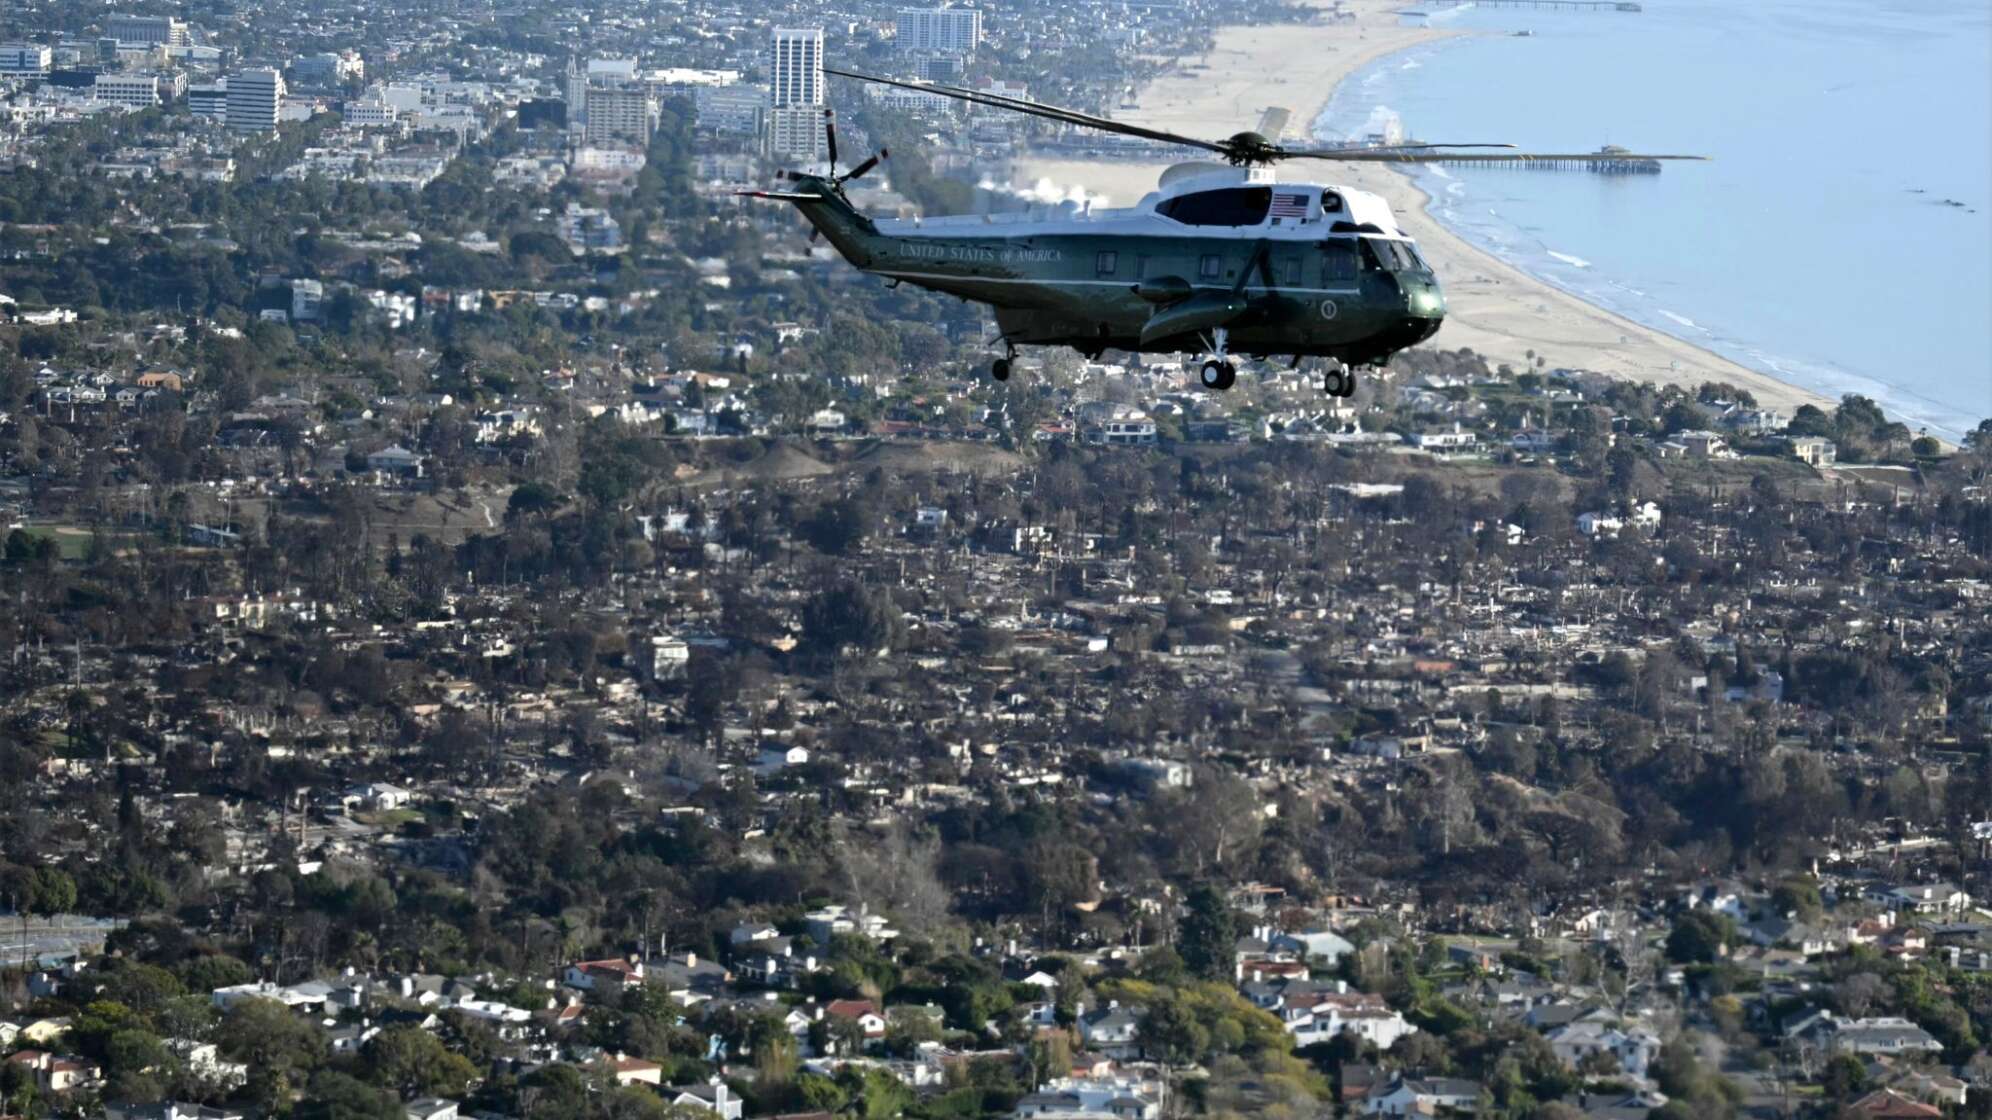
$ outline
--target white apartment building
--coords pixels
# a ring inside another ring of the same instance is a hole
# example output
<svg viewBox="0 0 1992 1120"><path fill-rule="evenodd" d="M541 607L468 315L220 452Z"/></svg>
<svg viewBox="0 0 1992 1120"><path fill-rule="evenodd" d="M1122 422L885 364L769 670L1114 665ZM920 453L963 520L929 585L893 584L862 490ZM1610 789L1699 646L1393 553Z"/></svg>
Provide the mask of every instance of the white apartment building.
<svg viewBox="0 0 1992 1120"><path fill-rule="evenodd" d="M770 49L769 70L771 77L771 104L776 107L821 106L824 102L823 69L823 33L821 29L778 29L773 30Z"/></svg>
<svg viewBox="0 0 1992 1120"><path fill-rule="evenodd" d="M189 86L186 92L186 101L189 112L195 117L219 122L227 119L227 87L225 79L214 83Z"/></svg>
<svg viewBox="0 0 1992 1120"><path fill-rule="evenodd" d="M187 22L173 17L114 14L106 22L106 35L121 44L184 46L191 44L191 35Z"/></svg>
<svg viewBox="0 0 1992 1120"><path fill-rule="evenodd" d="M768 108L767 91L758 85L736 84L700 87L693 93L697 126L721 134L752 136L758 134Z"/></svg>
<svg viewBox="0 0 1992 1120"><path fill-rule="evenodd" d="M897 15L897 46L903 51L925 51L945 53L971 53L979 46L982 36L982 14L979 9L960 7L901 9Z"/></svg>
<svg viewBox="0 0 1992 1120"><path fill-rule="evenodd" d="M599 145L619 140L647 146L655 127L656 119L655 106L647 91L638 84L613 86L591 86L586 93L584 137L588 145Z"/></svg>
<svg viewBox="0 0 1992 1120"><path fill-rule="evenodd" d="M243 133L269 132L276 128L286 89L282 75L276 69L261 68L240 71L228 77L226 123L230 130Z"/></svg>
<svg viewBox="0 0 1992 1120"><path fill-rule="evenodd" d="M45 45L18 43L0 44L0 75L13 76L46 76L53 66L53 51Z"/></svg>
<svg viewBox="0 0 1992 1120"><path fill-rule="evenodd" d="M94 78L91 94L95 100L137 109L160 105L173 91L173 86L163 81L158 73L122 73L99 73Z"/></svg>

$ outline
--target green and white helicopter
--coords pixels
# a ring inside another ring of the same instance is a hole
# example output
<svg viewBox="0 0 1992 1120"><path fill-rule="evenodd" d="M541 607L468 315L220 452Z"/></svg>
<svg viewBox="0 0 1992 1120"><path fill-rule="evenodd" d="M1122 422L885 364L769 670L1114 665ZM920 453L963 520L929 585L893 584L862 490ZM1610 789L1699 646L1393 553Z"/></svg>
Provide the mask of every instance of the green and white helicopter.
<svg viewBox="0 0 1992 1120"><path fill-rule="evenodd" d="M826 69L826 73L924 92L1073 125L1207 151L1222 161L1177 164L1164 172L1156 189L1131 208L874 220L855 209L843 186L871 171L888 154L883 150L839 175L833 114L825 110L830 171L821 175L789 172L787 189L740 193L792 203L847 261L864 272L990 305L1006 352L990 366L993 379L1007 380L1018 345L1070 346L1090 358L1114 351L1201 354L1200 381L1208 390L1228 390L1237 381L1233 354L1329 358L1322 389L1335 397L1353 394L1358 369L1384 366L1393 354L1434 336L1447 309L1438 280L1379 195L1340 185L1274 181L1273 165L1294 159L1388 164L1700 159L1696 156L1633 154L1618 149L1588 154L1524 154L1505 144L1405 144L1381 147L1289 148L1249 130L1220 140L1205 140L978 90Z"/></svg>

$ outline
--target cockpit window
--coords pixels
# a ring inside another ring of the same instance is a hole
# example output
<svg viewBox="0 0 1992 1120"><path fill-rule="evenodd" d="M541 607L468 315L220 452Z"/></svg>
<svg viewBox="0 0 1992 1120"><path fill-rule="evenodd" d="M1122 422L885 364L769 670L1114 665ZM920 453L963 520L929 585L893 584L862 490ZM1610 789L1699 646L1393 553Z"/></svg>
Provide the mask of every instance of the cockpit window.
<svg viewBox="0 0 1992 1120"><path fill-rule="evenodd" d="M1249 226L1264 223L1270 208L1272 191L1269 186L1212 190L1183 195L1161 202L1156 211L1183 224L1201 226Z"/></svg>
<svg viewBox="0 0 1992 1120"><path fill-rule="evenodd" d="M1417 256L1408 243L1376 238L1363 238L1370 264L1390 272L1427 271L1424 262Z"/></svg>

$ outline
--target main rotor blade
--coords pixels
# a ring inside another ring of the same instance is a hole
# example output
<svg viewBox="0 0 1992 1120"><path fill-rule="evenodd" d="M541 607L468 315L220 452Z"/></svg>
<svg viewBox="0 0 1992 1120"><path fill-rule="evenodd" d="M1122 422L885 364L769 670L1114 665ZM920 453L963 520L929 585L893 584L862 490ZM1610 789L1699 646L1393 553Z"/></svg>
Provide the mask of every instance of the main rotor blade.
<svg viewBox="0 0 1992 1120"><path fill-rule="evenodd" d="M1623 162L1652 160L1705 161L1707 156L1633 153L1542 153L1504 152L1500 153L1427 151L1393 148L1394 149L1288 150L1282 153L1283 158L1301 158L1345 162L1400 163L1524 163L1554 161L1577 162Z"/></svg>
<svg viewBox="0 0 1992 1120"><path fill-rule="evenodd" d="M827 196L818 193L753 190L741 190L733 192L736 196L770 200L794 202L816 202L827 201Z"/></svg>
<svg viewBox="0 0 1992 1120"><path fill-rule="evenodd" d="M834 175L838 159L838 150L834 117L834 110L826 109L824 113L825 121L828 161L831 174Z"/></svg>
<svg viewBox="0 0 1992 1120"><path fill-rule="evenodd" d="M854 180L860 178L870 171L888 154L883 148L880 152L869 157L841 177L841 181Z"/></svg>
<svg viewBox="0 0 1992 1120"><path fill-rule="evenodd" d="M956 87L899 80L824 67L825 73L922 92L931 93L970 103L1009 110L1074 125L1171 144L1193 147L1221 153L1229 152L1225 146L1212 142L1096 116L1069 109Z"/></svg>

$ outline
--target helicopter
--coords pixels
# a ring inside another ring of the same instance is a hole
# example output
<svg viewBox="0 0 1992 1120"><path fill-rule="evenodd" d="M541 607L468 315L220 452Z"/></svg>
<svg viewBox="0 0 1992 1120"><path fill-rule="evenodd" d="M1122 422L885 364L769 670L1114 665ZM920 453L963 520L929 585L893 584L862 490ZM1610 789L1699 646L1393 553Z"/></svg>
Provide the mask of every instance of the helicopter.
<svg viewBox="0 0 1992 1120"><path fill-rule="evenodd" d="M1434 336L1447 308L1438 280L1381 196L1343 185L1275 180L1274 167L1287 160L1399 164L1700 159L1704 157L1610 152L1553 155L1519 152L1502 143L1412 143L1375 147L1289 148L1251 130L1211 141L982 90L881 77L825 67L825 73L1211 153L1219 158L1170 166L1152 191L1131 208L1070 211L1054 215L1006 214L876 219L859 212L843 189L890 156L884 149L839 175L834 112L826 109L827 173L785 172L788 189L741 191L744 196L790 202L845 260L864 272L986 304L993 313L1003 351L988 370L995 381L1007 381L1020 346L1067 346L1096 361L1106 350L1203 355L1198 378L1205 389L1224 392L1237 382L1236 356L1326 357L1323 393L1343 398L1355 393L1358 371L1380 369L1398 352Z"/></svg>

